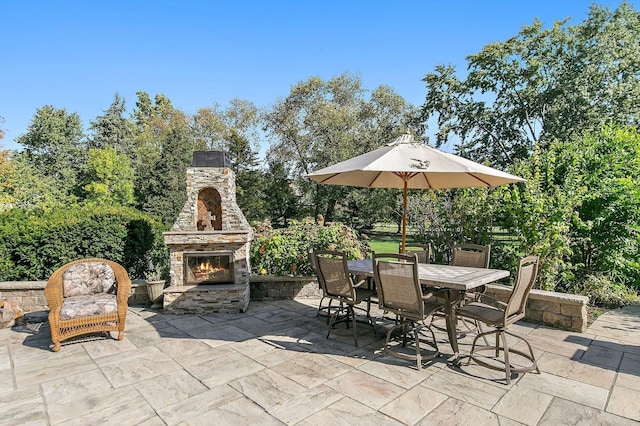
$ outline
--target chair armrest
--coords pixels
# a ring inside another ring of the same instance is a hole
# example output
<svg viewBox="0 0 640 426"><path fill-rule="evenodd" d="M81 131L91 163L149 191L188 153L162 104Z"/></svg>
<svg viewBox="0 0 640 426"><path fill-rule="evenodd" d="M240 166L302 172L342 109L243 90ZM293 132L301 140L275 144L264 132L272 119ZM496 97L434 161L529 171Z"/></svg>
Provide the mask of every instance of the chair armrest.
<svg viewBox="0 0 640 426"><path fill-rule="evenodd" d="M508 305L508 304L494 297L488 295L484 293L479 293L477 299L478 302L482 303L501 309L505 309Z"/></svg>
<svg viewBox="0 0 640 426"><path fill-rule="evenodd" d="M66 269L60 268L50 276L47 282L46 286L44 290L45 297L49 306L51 313L59 313L64 301L63 293L63 289L62 276Z"/></svg>
<svg viewBox="0 0 640 426"><path fill-rule="evenodd" d="M362 280L361 280L357 283L353 285L355 289L356 288L360 287L364 284L367 283L367 279L366 278Z"/></svg>
<svg viewBox="0 0 640 426"><path fill-rule="evenodd" d="M128 304L128 300L131 292L131 280L127 277L117 282L117 286L116 297L118 304Z"/></svg>
<svg viewBox="0 0 640 426"><path fill-rule="evenodd" d="M45 297L50 308L51 312L57 312L60 310L64 300L62 291L62 287L61 282L53 282L49 280L44 290Z"/></svg>

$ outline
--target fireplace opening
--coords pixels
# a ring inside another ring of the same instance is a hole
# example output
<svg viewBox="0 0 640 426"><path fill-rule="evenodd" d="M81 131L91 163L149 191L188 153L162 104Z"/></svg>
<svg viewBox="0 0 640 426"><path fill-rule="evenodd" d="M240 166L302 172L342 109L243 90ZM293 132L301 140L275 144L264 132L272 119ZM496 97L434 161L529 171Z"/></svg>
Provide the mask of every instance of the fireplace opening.
<svg viewBox="0 0 640 426"><path fill-rule="evenodd" d="M223 284L234 283L233 269L233 253L229 252L194 252L190 253L184 253L185 281L185 285L214 284Z"/></svg>
<svg viewBox="0 0 640 426"><path fill-rule="evenodd" d="M197 227L198 231L203 231L222 230L222 220L221 197L219 192L214 188L205 188L198 194L197 207L197 211L198 215L197 220Z"/></svg>

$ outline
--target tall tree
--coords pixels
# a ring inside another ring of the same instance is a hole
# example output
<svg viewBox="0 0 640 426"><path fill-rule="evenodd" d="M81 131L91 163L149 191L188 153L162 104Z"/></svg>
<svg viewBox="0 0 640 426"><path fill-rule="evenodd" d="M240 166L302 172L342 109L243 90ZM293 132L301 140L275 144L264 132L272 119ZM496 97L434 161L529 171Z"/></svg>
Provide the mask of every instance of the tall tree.
<svg viewBox="0 0 640 426"><path fill-rule="evenodd" d="M174 128L164 137L159 159L143 175L143 186L141 192L141 208L144 212L158 216L167 225L173 224L185 202L187 196L185 186L186 169L190 166L191 162L193 149L190 145L186 129Z"/></svg>
<svg viewBox="0 0 640 426"><path fill-rule="evenodd" d="M256 220L264 220L266 216L264 208L264 186L263 173L258 167L258 155L256 151L251 148L251 145L247 139L232 129L227 148L230 156L231 164L231 168L236 172L237 203L249 221Z"/></svg>
<svg viewBox="0 0 640 426"><path fill-rule="evenodd" d="M326 82L315 76L292 87L288 97L278 102L266 116L266 128L273 140L268 155L271 161L285 164L304 204L315 214L322 213L327 220L344 219L341 212L362 212L358 205L352 205L347 209L343 208L353 188L343 187L329 187L318 185L303 177L312 171L363 153L380 146L405 132L412 116L416 114L415 110L389 88L381 85L370 93L363 88L359 77L345 73Z"/></svg>
<svg viewBox="0 0 640 426"><path fill-rule="evenodd" d="M115 147L109 146L103 149L89 149L89 158L86 169L85 179L88 183L83 187L86 193L86 200L101 205L129 205L133 203L133 185L134 175L130 165L129 159L123 154L116 152Z"/></svg>
<svg viewBox="0 0 640 426"><path fill-rule="evenodd" d="M133 161L135 158L135 152L133 142L133 131L131 122L124 115L126 111L125 101L117 92L112 103L103 115L97 117L90 125L91 136L87 139L87 148L92 149L103 149L109 147L113 147L117 152L125 155Z"/></svg>
<svg viewBox="0 0 640 426"><path fill-rule="evenodd" d="M264 200L263 173L259 170L258 151L258 141L260 118L258 109L250 102L237 99L233 99L227 108L223 109L218 105L198 110L196 114L191 117L191 130L196 146L204 149L223 151L229 154L231 162L231 168L236 172L237 200L238 204L249 220L264 219L263 198Z"/></svg>
<svg viewBox="0 0 640 426"><path fill-rule="evenodd" d="M282 223L286 226L289 219L293 217L298 213L297 198L292 188L291 182L289 178L289 174L284 163L276 160L270 162L268 171L265 175L264 183L265 201L265 208L272 220L278 223L282 220Z"/></svg>
<svg viewBox="0 0 640 426"><path fill-rule="evenodd" d="M593 4L587 20L574 26L568 25L568 20L556 23L548 30L537 20L506 41L489 44L478 53L468 57L468 73L466 78L458 78L455 67L440 65L424 77L428 92L422 110L422 120L426 123L431 117L437 117L439 127L436 137L437 146L452 139L459 142L458 149L462 154L479 161L487 160L496 165L506 165L529 155L535 144L545 146L555 139L566 140L585 131L597 130L604 124L638 125L640 118L640 15L625 1L615 11Z"/></svg>
<svg viewBox="0 0 640 426"><path fill-rule="evenodd" d="M187 116L181 111L173 106L171 100L162 94L156 94L153 101L146 92L141 91L137 93L138 99L132 114L132 118L134 125L134 136L137 153L141 163L136 166L145 168L158 161L162 150L162 142L168 135L176 129L180 129L180 131L186 131L188 126L187 121Z"/></svg>
<svg viewBox="0 0 640 426"><path fill-rule="evenodd" d="M17 137L16 141L24 147L24 153L28 162L42 174L51 177L63 194L70 194L76 189L77 177L82 168L86 158L83 141L83 132L79 116L75 113L69 113L64 109L59 109L47 105L37 110L35 115L27 129L26 133Z"/></svg>
<svg viewBox="0 0 640 426"><path fill-rule="evenodd" d="M135 174L134 192L138 207L144 211L158 213L167 220L174 214L173 210L162 213L161 208L150 205L159 201L162 197L162 187L168 181L172 183L167 189L167 198L177 197L176 201L165 200L161 204L166 202L169 207L184 202L185 190L184 186L185 172L191 160L191 154L195 147L193 139L189 136L187 118L183 112L175 108L170 100L162 94L156 94L153 100L146 92L137 92L138 99L132 114L132 120L134 124L134 141L136 148L136 161L132 164ZM162 176L160 170L169 170L172 176ZM180 186L182 194L175 192L176 185ZM172 158L175 154L179 158Z"/></svg>
<svg viewBox="0 0 640 426"><path fill-rule="evenodd" d="M258 142L259 138L260 112L251 102L238 99L232 99L228 107L224 109L217 104L210 107L200 109L192 116L190 125L193 136L197 145L209 150L230 151L230 145L235 134L248 141L252 141L250 148L255 151L259 150Z"/></svg>
<svg viewBox="0 0 640 426"><path fill-rule="evenodd" d="M10 174L4 182L6 185L0 192L4 194L0 198L7 200L4 208L0 206L0 210L6 209L17 208L28 210L35 210L46 211L56 207L65 206L76 202L76 197L64 192L55 176L46 174L34 167L26 153L13 151L9 158Z"/></svg>

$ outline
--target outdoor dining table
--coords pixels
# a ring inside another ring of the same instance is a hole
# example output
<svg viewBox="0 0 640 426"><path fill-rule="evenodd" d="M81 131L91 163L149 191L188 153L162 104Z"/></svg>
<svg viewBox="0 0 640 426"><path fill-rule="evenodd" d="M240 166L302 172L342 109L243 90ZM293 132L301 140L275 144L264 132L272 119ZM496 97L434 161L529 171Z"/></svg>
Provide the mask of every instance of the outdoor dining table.
<svg viewBox="0 0 640 426"><path fill-rule="evenodd" d="M419 275L420 283L427 286L445 289L445 304L444 308L448 338L454 353L454 362L459 361L459 351L457 337L457 316L454 310L464 298L466 292L509 276L510 272L505 270L455 266L434 264L421 264L419 266ZM349 272L356 275L373 276L373 265L370 259L348 261Z"/></svg>

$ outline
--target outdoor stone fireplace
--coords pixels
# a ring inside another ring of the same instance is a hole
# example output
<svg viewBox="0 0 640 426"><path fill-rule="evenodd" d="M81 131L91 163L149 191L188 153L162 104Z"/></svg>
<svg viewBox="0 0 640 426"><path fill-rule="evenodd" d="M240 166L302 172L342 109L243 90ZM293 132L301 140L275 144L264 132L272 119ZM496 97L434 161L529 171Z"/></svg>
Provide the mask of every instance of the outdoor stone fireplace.
<svg viewBox="0 0 640 426"><path fill-rule="evenodd" d="M164 290L163 309L172 313L245 312L249 305L250 271L249 258L250 242L253 237L252 230L236 202L235 174L229 167L229 160L223 152L195 152L192 167L187 169L186 178L187 200L171 230L164 233L164 241L168 245L170 254L170 286Z"/></svg>

